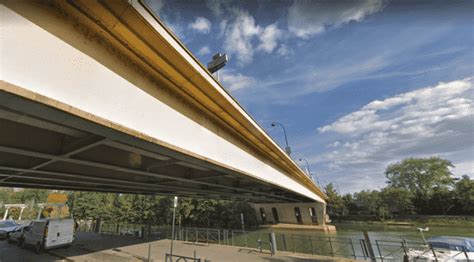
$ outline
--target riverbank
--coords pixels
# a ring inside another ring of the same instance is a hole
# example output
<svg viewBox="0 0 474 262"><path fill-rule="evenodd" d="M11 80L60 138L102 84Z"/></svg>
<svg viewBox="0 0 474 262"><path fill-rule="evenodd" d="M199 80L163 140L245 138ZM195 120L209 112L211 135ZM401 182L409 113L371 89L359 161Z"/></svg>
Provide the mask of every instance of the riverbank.
<svg viewBox="0 0 474 262"><path fill-rule="evenodd" d="M348 220L342 219L333 221L332 224L337 227L339 223L347 225L349 224L358 225L366 225L395 226L405 227L422 226L440 226L445 227L449 226L464 227L474 227L474 216L410 216L408 217L403 217L391 219L383 220L384 221L376 220L364 220L360 218L357 218L353 220Z"/></svg>
<svg viewBox="0 0 474 262"><path fill-rule="evenodd" d="M333 225L327 225L323 226L315 225L292 224L277 223L279 224L274 224L260 225L259 229L269 229L280 230L309 231L330 232L335 232L337 228Z"/></svg>

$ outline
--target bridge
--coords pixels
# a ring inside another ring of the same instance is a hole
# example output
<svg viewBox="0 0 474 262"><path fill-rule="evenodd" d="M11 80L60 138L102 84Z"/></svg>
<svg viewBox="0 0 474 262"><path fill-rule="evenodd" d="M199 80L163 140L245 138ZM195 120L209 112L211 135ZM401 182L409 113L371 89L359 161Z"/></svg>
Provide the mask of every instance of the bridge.
<svg viewBox="0 0 474 262"><path fill-rule="evenodd" d="M0 186L185 196L203 198L250 200L260 214L260 219L272 222L303 223L324 225L325 207L325 195L290 157L272 139L143 2L138 0L96 1L83 0L71 1L2 1L0 8L2 18L0 104ZM303 203L304 207L300 212L299 205Z"/></svg>

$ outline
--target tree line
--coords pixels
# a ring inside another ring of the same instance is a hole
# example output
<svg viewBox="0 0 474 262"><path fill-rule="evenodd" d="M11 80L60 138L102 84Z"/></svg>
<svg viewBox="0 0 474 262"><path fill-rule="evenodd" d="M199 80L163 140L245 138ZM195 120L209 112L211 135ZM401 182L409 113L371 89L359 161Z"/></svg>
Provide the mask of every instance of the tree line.
<svg viewBox="0 0 474 262"><path fill-rule="evenodd" d="M329 184L324 188L328 198L328 214L334 219L350 220L355 219L363 219L382 220L392 218L401 218L413 215L460 215L465 216L474 215L474 182L466 174L459 179L454 178L450 170L454 166L450 161L436 157L428 158L409 158L397 163L391 164L387 167L385 173L387 180L387 186L380 190L364 190L351 194L340 195L334 188L333 184Z"/></svg>
<svg viewBox="0 0 474 262"><path fill-rule="evenodd" d="M90 192L73 192L65 191L60 193L67 195L66 204L75 219L98 220L121 223L160 225L170 225L172 218L172 197L168 197L153 195L123 194ZM255 211L247 201L232 201L186 198L179 198L176 214L176 223L186 226L230 228L241 228L241 213L243 213L246 228L257 226ZM24 189L16 191L10 188L0 188L0 212L5 212L2 204L17 203L25 203L30 207L23 212L23 219L36 219L38 209L33 207L40 203L52 202L50 196L58 195L58 191L39 189ZM18 218L19 210L12 208L9 212L13 218Z"/></svg>

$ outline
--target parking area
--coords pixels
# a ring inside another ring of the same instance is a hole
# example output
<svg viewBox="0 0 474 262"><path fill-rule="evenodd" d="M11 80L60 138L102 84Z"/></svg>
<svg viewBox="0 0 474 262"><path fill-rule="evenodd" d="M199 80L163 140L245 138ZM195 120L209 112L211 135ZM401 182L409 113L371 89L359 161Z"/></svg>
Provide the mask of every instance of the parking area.
<svg viewBox="0 0 474 262"><path fill-rule="evenodd" d="M63 248L47 251L39 255L35 254L32 249L22 249L14 244L10 244L6 241L0 241L0 262L15 261L37 261L41 262L48 261L108 261L112 262L147 261L150 246L151 261L164 261L166 252L169 252L170 246L170 240L158 240L150 242L129 236L113 236L101 235L93 233L78 233L76 240L72 246L68 248ZM180 241L176 241L174 247L174 254L193 257L195 251L197 257L211 261L311 261L353 261L344 259L336 259L329 257L302 255L287 253L280 253L276 256L272 256L268 253L261 253L254 249L217 245L195 244Z"/></svg>
<svg viewBox="0 0 474 262"><path fill-rule="evenodd" d="M6 240L0 241L0 262L9 261L36 261L40 262L51 261L61 261L61 259L50 254L45 253L40 255L35 254L32 250L28 251L24 250L20 248L15 244L10 244Z"/></svg>

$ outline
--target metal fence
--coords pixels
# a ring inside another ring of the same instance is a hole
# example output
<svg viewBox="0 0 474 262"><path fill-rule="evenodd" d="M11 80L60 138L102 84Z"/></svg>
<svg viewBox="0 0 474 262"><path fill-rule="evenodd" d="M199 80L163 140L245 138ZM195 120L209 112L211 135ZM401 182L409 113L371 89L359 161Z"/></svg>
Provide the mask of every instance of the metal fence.
<svg viewBox="0 0 474 262"><path fill-rule="evenodd" d="M269 237L269 233L264 233L256 231L233 230L209 228L185 227L177 227L174 238L177 240L195 243L226 245L261 249L270 251L271 247L268 243ZM332 256L338 256L355 258L359 257L363 257L362 252L357 255L352 238L348 238L312 236L289 234L283 234L277 233L276 239L278 250L299 253L316 254ZM131 235L151 239L172 239L172 228L169 226L153 226L130 224L102 223L100 229L100 234L123 235Z"/></svg>
<svg viewBox="0 0 474 262"><path fill-rule="evenodd" d="M278 250L286 251L297 253L306 253L324 255L331 256L346 257L350 257L355 259L359 256L356 253L353 241L349 238L333 237L311 236L305 235L283 234L276 234L277 244Z"/></svg>
<svg viewBox="0 0 474 262"><path fill-rule="evenodd" d="M276 246L276 250L281 251L339 257L343 257L355 259L377 261L403 261L409 254L412 250L417 250L422 254L425 252L432 252L435 260L438 251L427 245L420 242L408 242L404 240L398 241L374 240L370 244L364 239L358 239L338 237L295 234L275 233ZM180 227L178 226L175 231L174 239L193 243L226 245L260 249L271 252L272 247L269 243L269 232L235 230L208 228L186 227ZM101 223L99 230L95 231L102 234L134 236L149 239L172 239L172 230L171 226L156 226L133 224ZM79 226L78 230L83 231L91 231L90 226ZM369 245L373 251L373 256L371 255Z"/></svg>

